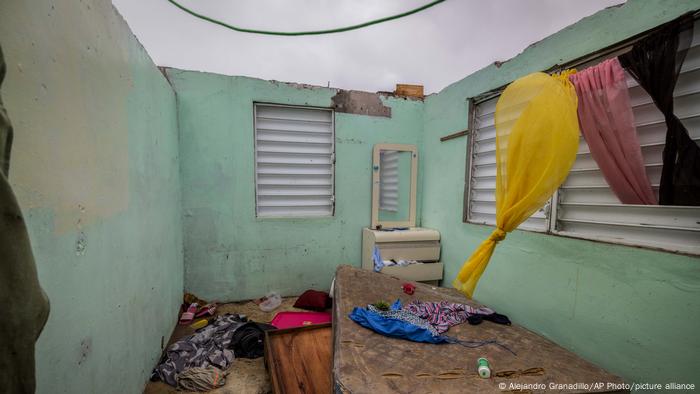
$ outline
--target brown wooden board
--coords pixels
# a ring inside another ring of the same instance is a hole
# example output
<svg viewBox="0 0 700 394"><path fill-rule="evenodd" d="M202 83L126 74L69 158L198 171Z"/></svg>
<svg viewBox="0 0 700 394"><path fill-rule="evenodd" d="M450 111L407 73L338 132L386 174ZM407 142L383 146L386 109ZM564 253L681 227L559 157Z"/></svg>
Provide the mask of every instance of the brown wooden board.
<svg viewBox="0 0 700 394"><path fill-rule="evenodd" d="M460 324L449 329L447 335L463 340L497 340L515 351L517 356L494 344L478 348L467 348L458 344L426 344L382 336L353 322L348 316L354 307L363 307L383 299L390 303L399 298L405 304L417 299L432 302L444 300L479 306L454 289L438 288L417 282L414 296L403 294L401 287L404 281L387 275L344 265L338 268L335 276L333 320L334 342L333 381L336 392L345 393L443 393L538 392L557 393L600 392L620 392L623 379L609 373L550 341L518 325L507 326L485 321L479 325ZM482 379L477 375L476 366L478 357L486 357L491 364L492 374L507 371L517 371L513 376ZM544 369L539 375L524 375L518 373L533 368ZM570 386L551 387L550 383ZM602 387L593 385L601 382ZM590 385L586 390L584 384Z"/></svg>
<svg viewBox="0 0 700 394"><path fill-rule="evenodd" d="M332 329L330 324L320 324L294 328L267 331L265 337L265 361L270 373L273 392L279 394L324 393L331 393L332 389L331 369L332 357Z"/></svg>
<svg viewBox="0 0 700 394"><path fill-rule="evenodd" d="M395 94L399 96L403 96L420 98L424 98L424 89L423 85L405 84L396 84Z"/></svg>

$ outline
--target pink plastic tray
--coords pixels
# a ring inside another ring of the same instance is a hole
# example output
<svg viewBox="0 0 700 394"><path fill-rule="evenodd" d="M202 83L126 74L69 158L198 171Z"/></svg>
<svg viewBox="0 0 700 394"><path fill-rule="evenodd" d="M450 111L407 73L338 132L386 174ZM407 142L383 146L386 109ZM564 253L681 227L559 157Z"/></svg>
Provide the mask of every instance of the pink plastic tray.
<svg viewBox="0 0 700 394"><path fill-rule="evenodd" d="M280 329L305 326L307 325L327 323L332 321L331 312L297 312L283 311L285 312L280 312L275 315L270 324Z"/></svg>

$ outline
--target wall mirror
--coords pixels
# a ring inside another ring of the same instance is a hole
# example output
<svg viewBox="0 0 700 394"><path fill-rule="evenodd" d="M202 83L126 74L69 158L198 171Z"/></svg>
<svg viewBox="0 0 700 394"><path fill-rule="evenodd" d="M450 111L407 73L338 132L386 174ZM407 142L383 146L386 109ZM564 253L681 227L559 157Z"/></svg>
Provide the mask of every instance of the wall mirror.
<svg viewBox="0 0 700 394"><path fill-rule="evenodd" d="M401 144L375 144L373 151L373 176L372 199L372 218L371 229L380 228L384 229L414 227L416 223L417 156L417 149L415 145Z"/></svg>

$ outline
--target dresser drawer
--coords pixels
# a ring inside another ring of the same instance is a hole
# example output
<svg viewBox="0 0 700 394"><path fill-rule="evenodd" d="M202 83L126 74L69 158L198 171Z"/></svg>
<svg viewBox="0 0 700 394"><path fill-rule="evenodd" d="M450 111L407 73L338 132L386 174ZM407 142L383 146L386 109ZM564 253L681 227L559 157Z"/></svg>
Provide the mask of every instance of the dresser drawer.
<svg viewBox="0 0 700 394"><path fill-rule="evenodd" d="M443 274L443 263L439 262L432 262L434 263L411 264L407 266L395 266L385 267L380 271L382 273L390 275L409 281L437 281L442 280Z"/></svg>
<svg viewBox="0 0 700 394"><path fill-rule="evenodd" d="M440 257L440 241L414 241L410 242L389 242L375 243L379 250L383 260L397 260L401 259L406 260L431 261L437 261Z"/></svg>

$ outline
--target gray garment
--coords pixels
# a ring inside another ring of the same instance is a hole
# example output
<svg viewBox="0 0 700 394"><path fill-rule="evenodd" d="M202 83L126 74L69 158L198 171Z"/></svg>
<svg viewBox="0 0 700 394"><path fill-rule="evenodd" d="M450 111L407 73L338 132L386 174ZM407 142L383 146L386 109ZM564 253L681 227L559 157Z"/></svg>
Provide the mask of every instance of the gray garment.
<svg viewBox="0 0 700 394"><path fill-rule="evenodd" d="M7 178L9 169L10 151L12 143L12 128L2 102L0 99L0 303L3 313L0 323L0 391L10 393L35 393L35 343L48 318L49 308L48 300L39 283L27 229L18 203ZM1 48L0 51L0 87L4 78L6 70Z"/></svg>
<svg viewBox="0 0 700 394"><path fill-rule="evenodd" d="M227 314L218 317L212 324L199 330L193 334L172 344L166 349L165 360L158 365L155 370L161 380L173 386L177 386L177 374L194 367L205 368L212 366L225 371L235 358L232 340L237 329L246 324L237 314Z"/></svg>
<svg viewBox="0 0 700 394"><path fill-rule="evenodd" d="M178 389L189 391L209 391L224 385L228 371L222 371L214 367L201 368L195 367L186 370L177 375L177 385Z"/></svg>

